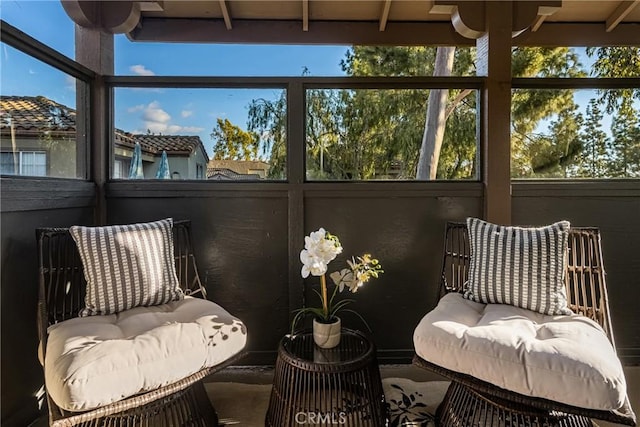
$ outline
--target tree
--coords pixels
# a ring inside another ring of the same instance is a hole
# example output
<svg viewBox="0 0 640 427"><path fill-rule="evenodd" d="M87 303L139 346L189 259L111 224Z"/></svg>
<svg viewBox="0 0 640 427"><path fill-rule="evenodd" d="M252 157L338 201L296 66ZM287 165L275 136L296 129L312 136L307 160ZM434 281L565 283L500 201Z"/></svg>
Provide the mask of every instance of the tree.
<svg viewBox="0 0 640 427"><path fill-rule="evenodd" d="M262 154L268 156L270 166L267 174L268 178L277 179L284 179L286 176L286 154L287 136L286 95L283 90L279 95L276 100L270 100L262 98L252 100L248 107L248 121L247 126L249 131L262 136L263 146Z"/></svg>
<svg viewBox="0 0 640 427"><path fill-rule="evenodd" d="M410 89L380 91L358 90L359 96L352 99L348 109L355 123L361 124L355 135L368 135L369 152L378 156L375 168L375 176L386 176L390 167L399 167L398 178L411 179L416 177L421 148L426 126L426 111L430 94L434 93L433 100L445 103L444 119L455 117L459 126L456 130L457 145L450 145L449 135L450 127L444 132L434 132L426 137L440 133L443 139L440 161L436 160L438 167L436 174L440 179L472 177L475 171L475 162L460 158L461 154L468 154L469 142L471 142L472 160L475 154L475 125L467 126L466 119L475 124L476 111L474 91ZM351 48L342 64L342 68L350 76L433 76L437 49L429 47L358 47ZM472 49L450 49L445 53L454 55L451 75L470 75L473 69ZM435 139L431 139L432 149L436 148ZM449 60L444 60L446 69ZM425 152L425 157L433 157ZM436 125L431 130L438 130Z"/></svg>
<svg viewBox="0 0 640 427"><path fill-rule="evenodd" d="M381 178L412 179L416 177L422 150L424 160L429 158L428 177L422 172L417 175L420 179L468 179L476 177L477 123L477 92L469 89L430 90L410 89L308 89L306 95L306 130L307 177L313 179L377 179ZM548 177L577 176L585 165L581 158L581 150L589 144L581 127L584 121L574 98L575 90L541 89L519 89L512 92L512 177L544 176ZM437 50L431 47L384 47L354 46L347 53L340 65L347 76L433 76ZM513 47L512 71L513 77L582 77L586 75L575 50L567 48L547 48ZM254 100L250 108L250 128L269 140L273 171L284 171L286 127L286 99L284 94L276 101ZM474 75L474 49L456 48L450 75ZM601 73L618 71L602 56ZM437 144L437 138L425 137L425 130L433 129L432 135L442 134L442 144ZM433 115L436 110L437 125L432 127L426 118ZM434 106L429 112L428 101L433 93ZM636 66L631 54L627 53L628 64ZM547 132L538 130L548 122ZM432 145L421 150L424 141Z"/></svg>
<svg viewBox="0 0 640 427"><path fill-rule="evenodd" d="M598 101L613 118L611 127L612 139L607 155L607 175L613 177L640 177L640 147L639 112L635 105L640 98L640 90L636 88L623 88L621 89L604 89L598 90ZM640 73L640 47L627 47L620 46L614 47L587 48L585 53L589 56L596 59L592 67L592 75L599 77L638 77Z"/></svg>
<svg viewBox="0 0 640 427"><path fill-rule="evenodd" d="M307 111L305 132L306 136L306 149L307 179L345 179L352 171L349 166L351 162L345 158L340 161L338 156L348 153L336 153L344 136L345 126L342 120L346 117L343 108L345 102L344 98L350 96L346 92L327 89L309 89L306 94Z"/></svg>
<svg viewBox="0 0 640 427"><path fill-rule="evenodd" d="M448 90L444 89L431 89L429 94L424 135L422 141L419 158L416 176L417 179L430 180L436 180L441 148L444 136L446 117L446 110L448 95ZM434 76L450 76L452 71L455 51L455 47L437 47L434 71Z"/></svg>
<svg viewBox="0 0 640 427"><path fill-rule="evenodd" d="M640 47L634 47L619 46L615 47L599 47L601 48L590 47L586 49L586 53L590 58L597 57L592 67L591 75L602 78L610 77L621 78L627 77L636 78L640 75ZM621 105L625 100L632 99L640 100L640 89L630 89L608 90L599 90L600 102L606 105L606 112L610 114L614 113Z"/></svg>
<svg viewBox="0 0 640 427"><path fill-rule="evenodd" d="M640 177L640 123L637 112L633 107L632 100L628 98L623 98L622 102L619 104L617 114L614 116L611 127L611 131L613 138L611 146L611 151L612 157L609 163L609 168L611 176L624 178L631 177Z"/></svg>
<svg viewBox="0 0 640 427"><path fill-rule="evenodd" d="M541 89L521 89L512 91L511 122L511 177L522 178L541 175L564 176L564 170L575 156L573 152L576 148L574 123L581 120L577 116L573 90ZM517 77L581 77L585 75L576 52L568 48L546 48L514 47L512 58L512 76ZM555 117L556 121L550 124L551 135L534 133L541 123ZM565 129L565 131L554 135L555 130ZM555 173L551 170L555 168Z"/></svg>
<svg viewBox="0 0 640 427"><path fill-rule="evenodd" d="M418 177L426 179L442 179L471 178L475 176L476 131L477 110L476 93L470 90L448 90L448 97L433 97L436 106L446 105L444 116L446 120L439 159L435 155L438 145L433 135L424 140L432 142L431 148L422 152L425 163L430 164L428 177L424 172L418 173ZM367 111L367 120L371 122L382 122L387 129L401 123L410 124L401 133L405 138L394 140L387 138L377 146L387 146L388 153L398 153L404 167L404 176L415 176L417 163L420 158L420 139L415 140L415 127L419 125L418 132L425 129L425 112L427 108L427 98L438 91L405 91L405 95L398 99L387 95L378 102L373 96L364 97L350 106L350 112ZM555 113L568 109L574 110L572 91L556 91L522 90L515 93L512 114L515 137L513 143L515 155L514 176L525 176L533 174L530 153L535 143L533 132L543 120L552 118ZM353 47L343 64L343 69L350 75L434 75L433 65L437 54L435 48L369 47ZM549 76L576 77L584 75L580 68L577 55L568 48L513 48L513 72L515 76ZM474 58L472 49L456 49L451 75L473 75ZM433 126L432 135L442 131L442 108L432 108L441 124ZM549 145L543 157L564 151ZM574 147L570 141L553 141L560 147ZM394 118L389 114L402 109L402 113ZM563 116L563 120L569 120L569 116ZM405 141L399 147L398 141ZM540 143L537 148L545 148Z"/></svg>
<svg viewBox="0 0 640 427"><path fill-rule="evenodd" d="M236 160L256 160L257 156L260 139L256 133L245 131L233 124L227 119L217 118L217 123L210 135L215 142L213 148L214 159L219 160L227 159Z"/></svg>
<svg viewBox="0 0 640 427"><path fill-rule="evenodd" d="M572 164L582 149L582 145L579 132L582 124L582 117L577 111L578 107L576 104L572 104L558 113L556 120L552 121L549 127L551 138L545 137L541 137L536 139L534 144L529 146L529 154L532 171L536 177L555 178L564 178L568 177Z"/></svg>
<svg viewBox="0 0 640 427"><path fill-rule="evenodd" d="M595 99L591 99L586 109L586 119L583 127L581 131L582 145L582 155L577 157L575 176L590 178L603 178L608 176L608 169L607 160L609 156L608 148L610 140L602 128L603 113L599 106L599 102Z"/></svg>

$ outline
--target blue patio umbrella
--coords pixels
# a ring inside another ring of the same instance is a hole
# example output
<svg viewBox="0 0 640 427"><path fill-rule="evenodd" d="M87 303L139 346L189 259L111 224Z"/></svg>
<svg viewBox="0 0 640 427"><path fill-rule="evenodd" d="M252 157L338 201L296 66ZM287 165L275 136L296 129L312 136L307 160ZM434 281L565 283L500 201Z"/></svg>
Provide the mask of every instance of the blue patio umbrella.
<svg viewBox="0 0 640 427"><path fill-rule="evenodd" d="M156 175L156 179L171 179L171 176L169 171L169 167L167 154L165 150L163 150L159 166Z"/></svg>
<svg viewBox="0 0 640 427"><path fill-rule="evenodd" d="M129 179L144 179L143 167L142 162L142 157L141 146L139 142L136 142L134 148L133 154L131 160L129 175Z"/></svg>

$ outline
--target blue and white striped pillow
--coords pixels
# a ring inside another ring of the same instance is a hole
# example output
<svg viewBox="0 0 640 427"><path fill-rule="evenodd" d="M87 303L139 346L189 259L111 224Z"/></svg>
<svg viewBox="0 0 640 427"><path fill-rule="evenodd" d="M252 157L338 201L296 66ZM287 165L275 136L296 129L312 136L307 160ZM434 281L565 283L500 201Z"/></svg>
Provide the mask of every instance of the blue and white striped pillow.
<svg viewBox="0 0 640 427"><path fill-rule="evenodd" d="M527 228L495 225L476 218L467 218L467 225L471 251L471 257L468 281L465 285L464 297L477 302L508 304L549 315L566 314L572 313L568 307L564 277L566 273L568 234L571 224L567 221L561 221L541 228Z"/></svg>
<svg viewBox="0 0 640 427"><path fill-rule="evenodd" d="M79 316L102 315L117 313L138 306L147 306L164 304L184 297L176 275L172 231L173 223L171 217L154 222L97 227L74 226L70 228L70 233L76 243L83 265L87 288L84 307Z"/></svg>

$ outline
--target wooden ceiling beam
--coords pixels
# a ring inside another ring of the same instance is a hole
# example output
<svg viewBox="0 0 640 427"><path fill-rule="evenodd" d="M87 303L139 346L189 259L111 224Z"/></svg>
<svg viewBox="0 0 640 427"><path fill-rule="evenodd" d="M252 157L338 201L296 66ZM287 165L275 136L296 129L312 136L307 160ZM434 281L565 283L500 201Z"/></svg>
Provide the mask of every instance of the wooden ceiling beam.
<svg viewBox="0 0 640 427"><path fill-rule="evenodd" d="M227 0L219 0L219 2L223 17L226 29L229 30L233 29L232 24L231 18L226 1Z"/></svg>
<svg viewBox="0 0 640 427"><path fill-rule="evenodd" d="M384 0L383 9L380 17L379 24L379 31L385 31L388 20L388 18L392 1L393 0Z"/></svg>
<svg viewBox="0 0 640 427"><path fill-rule="evenodd" d="M638 35L637 24L629 23L621 23L614 32L606 32L602 23L565 23L551 22L547 21L539 30L535 32L527 31L515 38L513 42L514 46L555 47L559 46L574 47L628 46L629 45L637 45Z"/></svg>
<svg viewBox="0 0 640 427"><path fill-rule="evenodd" d="M395 22L393 26L389 26L384 32L380 32L378 22L356 21L315 21L311 31L300 31L300 21L264 20L249 20L235 19L233 31L225 30L222 20L211 20L180 18L143 18L141 25L126 35L133 41L147 41L197 43L238 43L261 44L307 44L370 45L423 46L427 45L474 46L474 41L458 35L449 22L426 23L408 22Z"/></svg>
<svg viewBox="0 0 640 427"><path fill-rule="evenodd" d="M606 31L609 32L613 30L624 18L629 13L640 3L640 0L626 0L621 2L612 14L607 18L606 23Z"/></svg>
<svg viewBox="0 0 640 427"><path fill-rule="evenodd" d="M132 41L178 42L193 43L240 43L263 44L303 44L370 45L421 46L475 46L475 40L466 38L457 33L449 22L420 23L416 22L396 22L380 33L378 22L346 21L316 21L311 31L301 32L299 21L259 21L235 19L233 31L227 31L222 20L145 18L143 18L140 25L126 35ZM527 31L513 39L513 46L614 46L637 45L638 41L637 23L622 23L617 26L616 31L606 32L602 23L560 23L547 21L537 32Z"/></svg>
<svg viewBox="0 0 640 427"><path fill-rule="evenodd" d="M303 24L302 22L303 31L307 32L309 29L309 5L308 0L302 0L302 18Z"/></svg>

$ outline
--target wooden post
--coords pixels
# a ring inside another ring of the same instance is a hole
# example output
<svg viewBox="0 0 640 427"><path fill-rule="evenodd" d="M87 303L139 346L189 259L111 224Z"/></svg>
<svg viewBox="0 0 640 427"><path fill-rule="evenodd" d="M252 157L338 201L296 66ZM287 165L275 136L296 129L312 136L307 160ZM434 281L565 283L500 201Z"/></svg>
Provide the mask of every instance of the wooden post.
<svg viewBox="0 0 640 427"><path fill-rule="evenodd" d="M483 114L481 118L481 136L482 180L484 187L484 215L486 220L501 224L511 224L510 128L511 82L512 6L512 1L487 1L486 6L486 33L477 40L477 72L479 76L486 76L486 83L482 95Z"/></svg>
<svg viewBox="0 0 640 427"><path fill-rule="evenodd" d="M113 150L109 141L112 133L108 126L108 118L111 113L109 106L110 93L101 76L114 74L114 42L113 35L104 33L98 30L88 29L75 24L76 61L97 73L98 76L88 89L81 85L82 89L77 91L77 105L78 123L86 122L86 117L81 117L86 110L82 106L89 106L91 117L91 124L89 132L85 139L86 154L77 161L85 160L89 170L88 178L96 184L96 203L94 213L95 224L102 225L107 222L107 211L105 195L105 184L108 178L109 165Z"/></svg>
<svg viewBox="0 0 640 427"><path fill-rule="evenodd" d="M305 178L305 154L304 127L306 110L305 99L305 89L302 80L298 79L287 86L287 125L288 129L287 146L287 179L290 184L288 194L288 228L289 232L288 241L289 267L289 322L293 320L293 310L306 306L304 291L304 282L300 272L299 255L304 243L305 230L304 213L304 193L303 186Z"/></svg>

